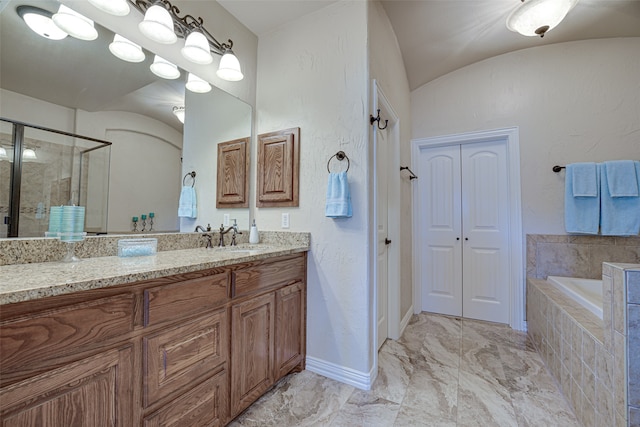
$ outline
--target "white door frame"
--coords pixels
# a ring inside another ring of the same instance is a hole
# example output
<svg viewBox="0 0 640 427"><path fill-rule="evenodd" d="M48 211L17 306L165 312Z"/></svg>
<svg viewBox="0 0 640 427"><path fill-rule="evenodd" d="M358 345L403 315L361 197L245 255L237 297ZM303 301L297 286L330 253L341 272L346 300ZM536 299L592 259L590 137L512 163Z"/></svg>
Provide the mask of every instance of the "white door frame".
<svg viewBox="0 0 640 427"><path fill-rule="evenodd" d="M509 253L510 260L509 264L510 268L509 275L511 284L509 297L510 309L509 324L511 328L518 330L525 330L524 310L525 292L523 261L523 247L521 201L519 138L519 127L506 128L449 135L435 137L412 139L411 143L412 155L412 169L417 170L420 149L440 146L466 144L496 140L503 140L507 142L508 170L508 186L510 197L509 228L510 232ZM421 279L417 261L414 257L413 263L414 291L414 301L420 301ZM415 185L412 190L413 218L413 231L418 230L419 215L415 211L418 206L419 185ZM418 254L417 239L413 241L413 253ZM414 312L418 314L421 310L420 304L414 304Z"/></svg>
<svg viewBox="0 0 640 427"><path fill-rule="evenodd" d="M388 152L389 157L388 162L388 233L391 238L392 242L388 247L388 287L387 304L388 332L389 338L396 339L400 338L400 247L401 243L400 228L400 155L399 149L400 133L400 126L399 117L379 86L375 78L372 82L372 112L376 113L380 108L381 122L384 127L384 120L388 120L388 142L392 148ZM378 274L375 260L373 264L373 341L374 367L377 367L377 284ZM374 257L378 253L377 232L377 211L373 209L373 225L371 229ZM373 176L376 177L376 161L377 137L375 127L372 131L373 145L372 149L373 157ZM374 178L373 207L377 207L377 188L376 181ZM377 127L377 122L372 125Z"/></svg>

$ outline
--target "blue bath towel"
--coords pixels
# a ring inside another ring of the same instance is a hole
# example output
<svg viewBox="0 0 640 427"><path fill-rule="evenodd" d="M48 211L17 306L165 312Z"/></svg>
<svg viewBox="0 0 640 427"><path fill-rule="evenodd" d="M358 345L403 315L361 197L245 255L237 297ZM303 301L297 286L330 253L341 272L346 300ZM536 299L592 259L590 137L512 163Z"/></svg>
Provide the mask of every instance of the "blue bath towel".
<svg viewBox="0 0 640 427"><path fill-rule="evenodd" d="M636 197L639 195L638 180L635 168L634 161L630 160L623 160L621 161L610 161L604 162L604 164L606 171L609 194L613 197Z"/></svg>
<svg viewBox="0 0 640 427"><path fill-rule="evenodd" d="M181 192L179 201L178 216L186 218L197 218L197 210L196 195L195 188L191 186L183 186Z"/></svg>
<svg viewBox="0 0 640 427"><path fill-rule="evenodd" d="M601 176L601 235L621 236L637 235L640 231L640 196L612 196L609 181L609 162L605 162ZM633 162L634 167L635 177L628 177L629 180L635 179L636 186L640 186L640 161ZM623 190L617 188L613 191L627 191L623 189L629 187L629 185L620 183ZM616 175L617 171L613 174L613 178L617 183L619 178Z"/></svg>
<svg viewBox="0 0 640 427"><path fill-rule="evenodd" d="M343 171L339 173L330 173L328 180L326 200L325 216L332 218L348 218L352 217L352 207L347 173Z"/></svg>
<svg viewBox="0 0 640 427"><path fill-rule="evenodd" d="M575 197L598 197L598 189L599 183L597 177L597 165L593 162L587 162L585 163L576 163L571 165L572 180L572 195Z"/></svg>
<svg viewBox="0 0 640 427"><path fill-rule="evenodd" d="M595 196L574 196L574 175L574 168L582 166L579 164L570 164L566 166L565 187L565 228L568 233L598 234L600 218L600 201L598 185L596 187L596 192ZM600 166L596 164L595 173L596 184L599 184L600 178Z"/></svg>

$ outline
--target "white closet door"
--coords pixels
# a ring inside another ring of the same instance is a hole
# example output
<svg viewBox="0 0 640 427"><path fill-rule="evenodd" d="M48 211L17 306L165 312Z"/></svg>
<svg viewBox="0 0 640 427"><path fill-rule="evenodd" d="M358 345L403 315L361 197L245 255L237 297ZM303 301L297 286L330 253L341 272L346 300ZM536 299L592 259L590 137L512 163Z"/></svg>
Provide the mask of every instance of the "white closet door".
<svg viewBox="0 0 640 427"><path fill-rule="evenodd" d="M508 217L509 209L508 178L506 144L502 141L461 145L462 176L463 260L463 317L505 323L509 323L509 221Z"/></svg>
<svg viewBox="0 0 640 427"><path fill-rule="evenodd" d="M418 260L422 285L422 310L457 316L462 316L462 286L461 215L460 186L461 186L460 145L420 150L420 169L417 174L420 178L419 211L419 245Z"/></svg>

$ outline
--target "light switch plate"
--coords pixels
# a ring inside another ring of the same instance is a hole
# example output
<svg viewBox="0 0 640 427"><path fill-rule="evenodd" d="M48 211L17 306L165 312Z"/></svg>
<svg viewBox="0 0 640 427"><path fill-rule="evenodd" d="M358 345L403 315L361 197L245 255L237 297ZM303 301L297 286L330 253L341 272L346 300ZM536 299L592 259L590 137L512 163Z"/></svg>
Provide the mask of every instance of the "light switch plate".
<svg viewBox="0 0 640 427"><path fill-rule="evenodd" d="M289 217L289 213L282 213L282 228L284 229L288 229L290 225Z"/></svg>
<svg viewBox="0 0 640 427"><path fill-rule="evenodd" d="M229 226L230 220L230 215L228 214L223 214L223 224L225 227Z"/></svg>

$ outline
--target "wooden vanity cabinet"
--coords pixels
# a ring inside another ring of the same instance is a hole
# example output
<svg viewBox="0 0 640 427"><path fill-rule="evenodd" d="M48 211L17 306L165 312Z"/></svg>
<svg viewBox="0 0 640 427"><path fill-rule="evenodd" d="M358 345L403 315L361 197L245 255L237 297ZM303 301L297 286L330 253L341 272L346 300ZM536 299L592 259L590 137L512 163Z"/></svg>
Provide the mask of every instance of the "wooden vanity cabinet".
<svg viewBox="0 0 640 427"><path fill-rule="evenodd" d="M231 313L231 341L231 416L235 416L245 409L280 379L292 371L304 369L306 317L306 289L305 284L306 266L305 257L298 256L275 263L266 263L232 272L232 294L236 297L232 300Z"/></svg>
<svg viewBox="0 0 640 427"><path fill-rule="evenodd" d="M287 373L304 368L306 300L306 253L297 254L113 287L86 291L4 306L0 312L0 426L142 426L223 426L258 398Z"/></svg>

